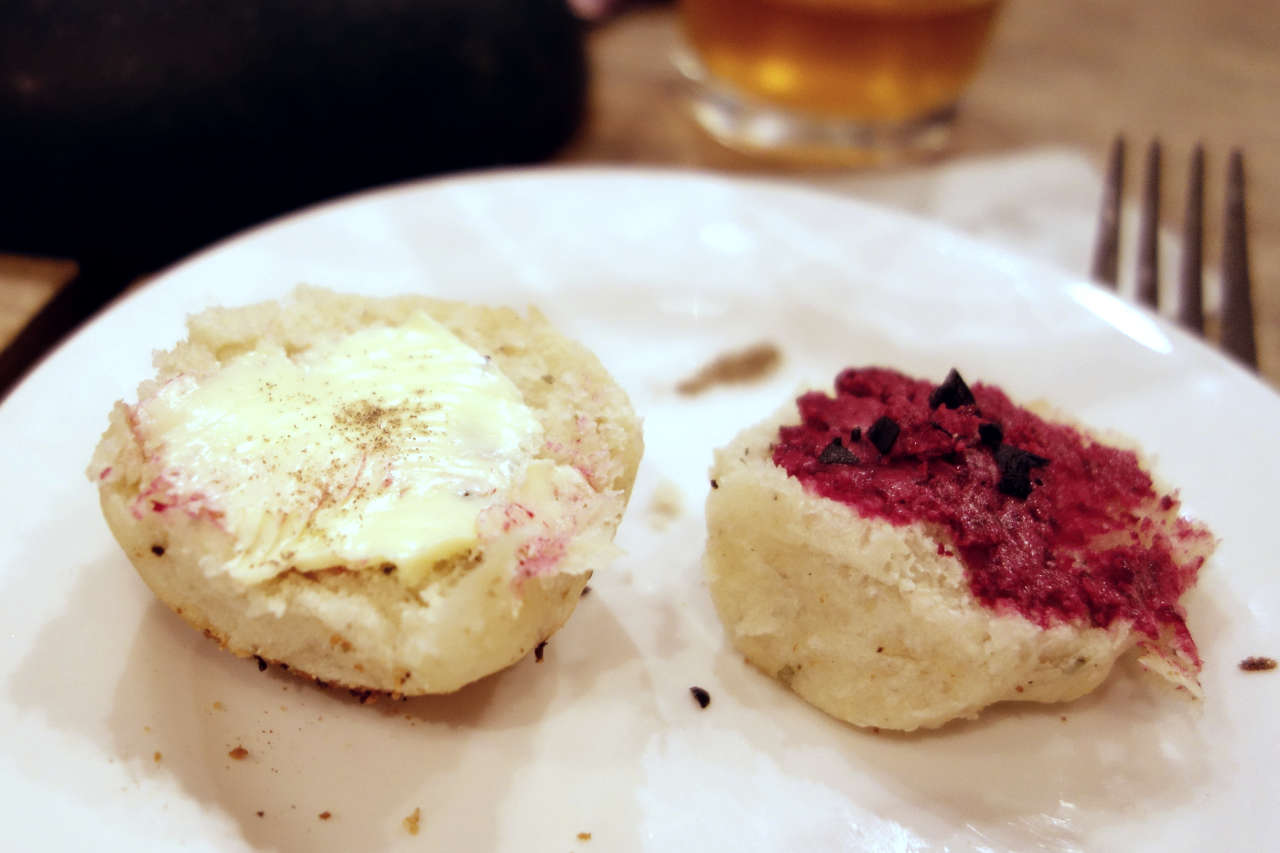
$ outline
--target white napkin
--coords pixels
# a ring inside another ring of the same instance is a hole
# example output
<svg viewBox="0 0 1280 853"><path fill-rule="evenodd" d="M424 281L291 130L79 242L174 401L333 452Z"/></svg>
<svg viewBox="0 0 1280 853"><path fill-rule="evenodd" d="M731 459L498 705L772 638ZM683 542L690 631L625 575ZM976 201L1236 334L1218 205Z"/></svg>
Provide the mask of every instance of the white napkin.
<svg viewBox="0 0 1280 853"><path fill-rule="evenodd" d="M1002 156L945 161L932 165L882 172L859 173L829 181L829 189L931 220L1015 253L1035 257L1084 278L1089 274L1104 181L1097 166L1086 156L1071 149L1043 148ZM1130 298L1133 292L1134 246L1138 216L1136 204L1125 204L1123 209L1119 291ZM1175 278L1181 239L1164 228L1160 233L1160 264L1163 280L1171 285ZM1206 312L1215 312L1219 300L1218 273L1212 268L1205 271ZM1161 314L1172 315L1175 304L1173 290L1162 290Z"/></svg>
<svg viewBox="0 0 1280 853"><path fill-rule="evenodd" d="M830 186L839 192L921 216L1014 252L1035 257L1083 276L1088 274L1103 183L1096 167L1082 154L1065 149L1038 149L1028 152L989 158L944 161L938 164L890 172L861 173L833 181Z"/></svg>

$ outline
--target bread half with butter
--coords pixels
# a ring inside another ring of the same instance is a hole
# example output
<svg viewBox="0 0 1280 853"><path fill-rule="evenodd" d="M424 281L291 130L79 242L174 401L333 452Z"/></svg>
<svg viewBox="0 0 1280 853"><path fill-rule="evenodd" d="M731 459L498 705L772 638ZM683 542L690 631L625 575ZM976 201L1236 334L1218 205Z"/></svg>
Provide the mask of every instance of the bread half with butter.
<svg viewBox="0 0 1280 853"><path fill-rule="evenodd" d="M145 583L176 613L236 654L285 664L294 672L355 689L406 695L450 692L515 662L564 625L593 570L609 560L642 451L641 428L625 394L588 350L557 333L541 315L409 296L377 300L302 287L282 303L211 309L188 319L189 339L155 357L158 376L140 385L137 404L117 403L87 473L98 484L105 520Z"/></svg>

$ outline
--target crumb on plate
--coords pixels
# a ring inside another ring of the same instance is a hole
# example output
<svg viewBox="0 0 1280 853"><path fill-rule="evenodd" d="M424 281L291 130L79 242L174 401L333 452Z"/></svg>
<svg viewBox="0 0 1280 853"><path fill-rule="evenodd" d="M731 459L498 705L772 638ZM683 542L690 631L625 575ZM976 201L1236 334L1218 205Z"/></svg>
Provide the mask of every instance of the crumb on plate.
<svg viewBox="0 0 1280 853"><path fill-rule="evenodd" d="M761 342L743 349L724 353L716 357L691 376L679 382L675 388L681 395L695 395L715 385L745 383L768 377L781 361L781 352L773 343Z"/></svg>
<svg viewBox="0 0 1280 853"><path fill-rule="evenodd" d="M682 514L684 510L683 496L679 486L672 481L664 479L657 484L652 495L648 509L651 526L658 530L664 528Z"/></svg>

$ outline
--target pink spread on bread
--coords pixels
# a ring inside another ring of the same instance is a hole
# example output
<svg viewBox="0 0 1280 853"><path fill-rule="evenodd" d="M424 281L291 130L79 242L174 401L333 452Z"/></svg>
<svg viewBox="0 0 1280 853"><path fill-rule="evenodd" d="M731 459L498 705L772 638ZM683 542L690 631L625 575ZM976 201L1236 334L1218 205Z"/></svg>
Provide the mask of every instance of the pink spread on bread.
<svg viewBox="0 0 1280 853"><path fill-rule="evenodd" d="M847 369L836 378L834 395L813 391L797 399L802 423L780 428L772 460L813 493L846 504L865 517L880 518L897 525L924 523L946 532L938 553L954 550L965 567L973 595L986 606L1001 612L1015 612L1043 627L1075 621L1104 629L1122 618L1157 646L1171 645L1198 671L1200 660L1178 599L1193 585L1204 558L1203 549L1186 547L1211 536L1205 526L1183 518L1163 519L1179 507L1176 494L1160 494L1134 452L1101 444L1071 425L1053 423L1014 403L997 387L977 383L971 391L954 371L940 387L885 368Z"/></svg>

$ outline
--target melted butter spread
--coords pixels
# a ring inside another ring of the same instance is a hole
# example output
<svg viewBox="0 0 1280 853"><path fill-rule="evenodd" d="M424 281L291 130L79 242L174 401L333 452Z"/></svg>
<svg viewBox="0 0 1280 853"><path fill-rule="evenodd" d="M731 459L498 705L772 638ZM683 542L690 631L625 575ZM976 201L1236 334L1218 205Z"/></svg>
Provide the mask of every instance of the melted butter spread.
<svg viewBox="0 0 1280 853"><path fill-rule="evenodd" d="M209 377L179 376L137 407L138 422L160 458L165 494L188 509L198 506L234 537L234 555L226 570L244 582L258 582L291 568L306 571L334 567L394 570L404 583L417 586L437 561L460 554L476 543L478 513L521 479L543 431L512 382L486 359L424 313L395 326L364 329L290 356L281 348L261 347L234 358Z"/></svg>

